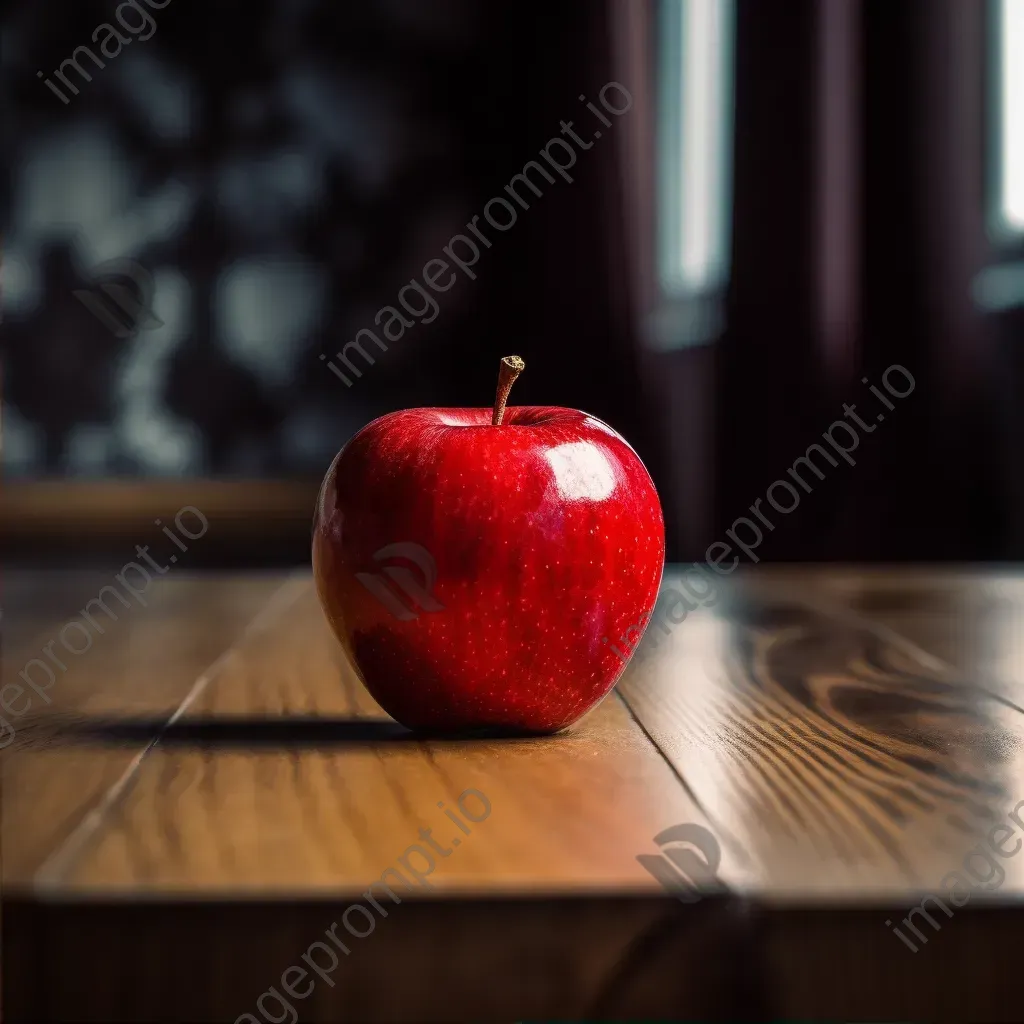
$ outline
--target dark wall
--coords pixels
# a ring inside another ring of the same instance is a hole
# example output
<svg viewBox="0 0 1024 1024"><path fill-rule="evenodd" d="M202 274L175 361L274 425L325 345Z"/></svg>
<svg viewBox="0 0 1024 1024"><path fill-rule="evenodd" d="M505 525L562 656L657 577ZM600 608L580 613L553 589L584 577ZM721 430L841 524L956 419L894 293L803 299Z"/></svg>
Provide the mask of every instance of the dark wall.
<svg viewBox="0 0 1024 1024"><path fill-rule="evenodd" d="M557 176L504 235L495 230L476 267L420 317L368 365L346 385L318 358L342 349L435 256L560 130L560 121L594 120L577 96L593 98L612 75L603 6L556 2L537 8L462 0L377 0L356 4L311 0L222 0L209 6L175 2L150 12L155 28L107 45L110 56L87 83L68 70L80 93L71 96L52 72L94 33L115 11L109 2L42 0L10 6L4 21L3 89L10 108L0 130L7 171L4 194L5 328L3 332L5 467L9 476L274 476L321 473L341 443L372 416L408 405L489 405L500 355L520 351L529 365L513 401L581 406L613 422L647 455L652 433L641 411L629 324L616 297L616 259L623 262L614 128L580 155L567 180ZM98 291L105 282L154 314L139 324ZM111 259L134 261L137 280L104 274ZM116 317L107 323L73 293L89 293ZM65 105L36 74L40 69L70 100Z"/></svg>
<svg viewBox="0 0 1024 1024"><path fill-rule="evenodd" d="M518 351L529 364L512 401L582 407L617 426L647 461L664 500L671 557L699 558L843 414L847 402L871 418L854 455L763 533L762 560L999 559L1024 555L1024 333L1019 308L984 315L974 300L979 271L1021 255L994 247L984 231L991 175L989 4L957 0L737 0L731 274L722 336L704 347L656 353L641 341L650 298L650 253L659 215L652 202L657 22L654 0L482 4L466 0L256 0L199 7L175 0L154 11L152 38L136 35L64 105L43 82L113 14L107 2L11 4L3 17L3 286L3 459L7 479L319 476L342 443L368 419L401 406L490 404L498 357ZM568 180L555 174L504 233L492 229L476 263L406 329L345 385L320 358L334 356L458 234L570 122L590 145L576 148ZM585 104L613 79L633 89L637 104L601 132ZM869 392L897 362L914 374L915 392L890 415ZM110 321L111 294L152 310L152 317ZM136 279L102 276L113 259L128 260Z"/></svg>

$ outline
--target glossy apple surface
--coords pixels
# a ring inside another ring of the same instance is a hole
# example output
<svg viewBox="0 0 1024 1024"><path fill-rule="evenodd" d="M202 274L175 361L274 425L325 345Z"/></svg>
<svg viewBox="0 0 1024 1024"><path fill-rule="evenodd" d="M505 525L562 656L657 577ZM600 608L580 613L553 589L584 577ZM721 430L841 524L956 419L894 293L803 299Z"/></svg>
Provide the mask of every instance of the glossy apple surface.
<svg viewBox="0 0 1024 1024"><path fill-rule="evenodd" d="M645 467L628 443L606 424L582 412L556 407L509 407L501 425L491 425L492 409L414 409L389 414L366 425L338 454L324 479L314 521L313 564L320 600L337 637L375 700L394 718L409 728L437 731L492 729L544 733L564 728L588 711L611 690L625 665L607 641L628 654L620 636L636 642L655 604L664 565L664 524L658 496Z"/></svg>

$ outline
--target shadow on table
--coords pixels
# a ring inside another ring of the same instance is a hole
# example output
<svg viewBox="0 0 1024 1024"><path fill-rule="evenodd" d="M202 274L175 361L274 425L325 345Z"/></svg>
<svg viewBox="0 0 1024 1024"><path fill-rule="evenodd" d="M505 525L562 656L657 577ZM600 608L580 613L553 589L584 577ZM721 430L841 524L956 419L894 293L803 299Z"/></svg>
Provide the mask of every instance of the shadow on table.
<svg viewBox="0 0 1024 1024"><path fill-rule="evenodd" d="M50 747L71 744L144 744L157 742L165 746L178 745L198 747L294 747L325 746L329 747L440 741L465 742L539 738L534 733L486 730L458 733L414 732L389 719L363 719L306 715L284 715L272 718L259 716L207 716L169 723L167 719L150 716L138 717L66 716L50 715L34 721L24 721L17 733L25 745Z"/></svg>

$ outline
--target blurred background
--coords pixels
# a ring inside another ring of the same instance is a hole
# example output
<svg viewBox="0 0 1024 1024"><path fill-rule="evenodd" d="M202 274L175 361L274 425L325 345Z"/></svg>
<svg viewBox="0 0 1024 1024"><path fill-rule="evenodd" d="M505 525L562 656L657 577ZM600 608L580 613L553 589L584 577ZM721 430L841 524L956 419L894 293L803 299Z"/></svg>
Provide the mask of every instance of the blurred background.
<svg viewBox="0 0 1024 1024"><path fill-rule="evenodd" d="M911 371L917 388L885 421L763 540L763 560L1003 561L1024 556L1024 137L1024 0L547 0L543 5L465 0L229 0L128 7L119 26L108 0L10 4L2 18L2 361L3 557L10 563L122 562L184 504L203 510L211 528L189 551L188 565L305 563L317 485L335 452L370 418L413 405L491 405L499 357L516 351L528 362L512 403L582 407L618 428L645 459L665 504L670 558L696 559L855 402L896 362ZM430 323L417 322L342 381L320 357L332 358L486 207L565 124L589 139L566 179L556 175L481 252L474 279L460 273ZM627 88L633 106L613 115L597 99L611 80ZM610 121L598 140L589 102Z"/></svg>

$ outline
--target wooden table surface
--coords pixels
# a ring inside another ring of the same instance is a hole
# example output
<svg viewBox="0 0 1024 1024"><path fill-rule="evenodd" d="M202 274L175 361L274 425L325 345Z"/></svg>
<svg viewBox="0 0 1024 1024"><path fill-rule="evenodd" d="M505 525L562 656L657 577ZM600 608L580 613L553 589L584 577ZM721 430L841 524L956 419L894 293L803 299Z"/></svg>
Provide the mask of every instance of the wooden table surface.
<svg viewBox="0 0 1024 1024"><path fill-rule="evenodd" d="M256 1001L344 914L388 868L426 872L424 828L441 847L424 888L405 889L364 939L346 935L349 953L294 1006L301 1020L514 1020L617 1017L1021 1020L1014 965L1024 929L1024 854L992 855L991 831L1024 809L1024 576L994 571L758 567L717 581L717 600L666 632L652 627L615 692L572 730L551 738L452 741L413 737L390 721L363 689L326 627L308 575L166 576L78 655L51 648L66 664L46 693L4 691L14 737L0 733L0 862L3 899L3 978L6 1020L199 1021L293 1018ZM60 574L5 579L4 684L12 684L110 578ZM717 879L695 903L676 900L642 867L636 855L658 853L654 835L683 822L707 828L721 849ZM949 917L930 904L937 931L917 913L916 951L893 933L927 892L946 896L953 870L971 885L970 900Z"/></svg>

